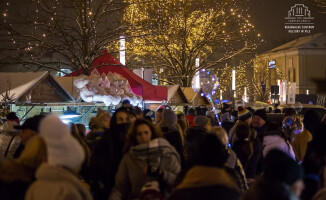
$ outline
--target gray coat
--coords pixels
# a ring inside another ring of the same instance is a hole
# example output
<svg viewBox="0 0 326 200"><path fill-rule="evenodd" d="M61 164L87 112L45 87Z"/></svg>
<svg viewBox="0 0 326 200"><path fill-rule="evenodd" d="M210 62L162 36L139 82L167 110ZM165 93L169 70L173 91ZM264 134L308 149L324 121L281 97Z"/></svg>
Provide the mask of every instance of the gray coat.
<svg viewBox="0 0 326 200"><path fill-rule="evenodd" d="M126 153L121 161L115 180L115 186L113 189L109 198L111 200L130 199L139 198L140 196L142 186L146 183L147 177L145 173L145 169L148 163L153 167L160 168L163 173L163 180L168 186L173 184L177 176L181 169L179 156L175 149L163 138L158 138L153 140L146 144L142 144L138 145L132 147L128 153Z"/></svg>

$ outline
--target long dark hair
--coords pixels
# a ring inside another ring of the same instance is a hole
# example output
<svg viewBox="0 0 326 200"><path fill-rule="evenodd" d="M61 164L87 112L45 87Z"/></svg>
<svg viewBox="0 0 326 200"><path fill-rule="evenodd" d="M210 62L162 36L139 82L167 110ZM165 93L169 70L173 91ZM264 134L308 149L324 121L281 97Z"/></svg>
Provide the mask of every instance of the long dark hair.
<svg viewBox="0 0 326 200"><path fill-rule="evenodd" d="M151 132L151 140L156 139L154 138L162 137L162 132L161 134L160 130L156 129L151 122L145 119L137 119L134 123L130 128L127 134L126 139L126 144L124 149L126 153L130 148L132 146L134 146L138 144L137 139L136 141L137 130L138 126L142 125L146 125L150 128Z"/></svg>

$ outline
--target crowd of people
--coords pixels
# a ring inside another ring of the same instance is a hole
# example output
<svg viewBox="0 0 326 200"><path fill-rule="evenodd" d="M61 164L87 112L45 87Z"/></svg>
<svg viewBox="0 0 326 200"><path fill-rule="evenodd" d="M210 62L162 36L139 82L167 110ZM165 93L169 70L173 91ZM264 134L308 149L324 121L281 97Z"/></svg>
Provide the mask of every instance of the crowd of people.
<svg viewBox="0 0 326 200"><path fill-rule="evenodd" d="M309 110L301 117L292 108L286 109L282 123L267 120L265 109L256 110L240 106L235 110L225 103L218 114L205 108L188 108L185 113L173 111L170 106L163 106L155 111L145 110L132 106L126 101L111 114L99 108L96 117L91 118L88 132L83 124L64 124L57 115L37 115L27 119L22 124L14 112L7 115L5 124L0 127L0 199L25 199L29 200L58 199L94 200L157 199L185 199L266 200L326 200L326 115L322 119L313 110Z"/></svg>

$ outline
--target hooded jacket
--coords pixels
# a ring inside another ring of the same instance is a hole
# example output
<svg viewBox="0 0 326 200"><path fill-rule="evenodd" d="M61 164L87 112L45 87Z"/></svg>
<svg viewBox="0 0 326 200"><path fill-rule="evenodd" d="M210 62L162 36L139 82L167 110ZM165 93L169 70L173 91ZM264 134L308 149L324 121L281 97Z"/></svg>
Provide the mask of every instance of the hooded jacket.
<svg viewBox="0 0 326 200"><path fill-rule="evenodd" d="M149 165L155 168L159 168L162 172L162 180L166 185L171 186L174 182L177 176L181 169L180 164L180 160L179 155L174 148L165 139L161 138L157 138L145 144L141 144L131 147L128 153L126 153L121 161L115 180L115 185L110 195L109 199L111 200L130 199L139 198L142 186L146 183L148 177L145 173L145 168Z"/></svg>
<svg viewBox="0 0 326 200"><path fill-rule="evenodd" d="M28 200L41 200L45 199L50 200L70 199L79 200L89 200L93 199L89 191L87 191L78 178L74 173L66 169L60 167L54 166L47 164L42 164L39 168L36 173L36 181L31 185L26 194L25 199Z"/></svg>
<svg viewBox="0 0 326 200"><path fill-rule="evenodd" d="M266 157L267 153L271 150L274 149L278 149L282 151L295 160L295 155L291 144L285 141L285 139L278 135L267 135L269 136L265 136L263 140L263 157Z"/></svg>
<svg viewBox="0 0 326 200"><path fill-rule="evenodd" d="M204 199L208 200L212 199L222 199L235 200L239 199L239 189L236 184L228 173L224 169L215 167L201 166L195 166L189 170L186 175L182 182L177 187L168 200L190 200Z"/></svg>

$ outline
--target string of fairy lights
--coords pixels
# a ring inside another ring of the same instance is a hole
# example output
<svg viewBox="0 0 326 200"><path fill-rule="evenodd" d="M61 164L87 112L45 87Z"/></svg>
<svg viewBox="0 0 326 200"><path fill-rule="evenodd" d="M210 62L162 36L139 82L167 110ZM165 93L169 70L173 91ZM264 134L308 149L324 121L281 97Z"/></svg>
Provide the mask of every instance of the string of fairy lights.
<svg viewBox="0 0 326 200"><path fill-rule="evenodd" d="M121 21L128 28L124 33L126 37L126 52L128 64L154 67L156 71L162 78L172 83L180 83L184 86L191 86L192 78L198 71L210 81L202 84L209 90L203 94L212 98L219 94L219 90L227 91L226 83L231 77L228 69L238 68L237 79L239 83L246 68L238 66L223 66L223 70L218 70L217 66L221 63L226 63L231 58L249 50L254 50L263 40L250 19L245 1L227 0L157 0L152 1L144 0L124 0L128 5L124 11ZM71 52L67 58L69 64L73 65L77 64L84 68L84 64L91 61L92 57L88 54L78 61L77 51L83 51L83 48L78 49L63 45L57 45L72 42L73 35L83 42L88 36L87 47L89 52L95 50L101 39L107 43L105 47L117 50L117 42L113 48L106 39L100 38L109 33L104 31L103 24L98 23L100 17L96 5L100 1L94 0L78 1L70 1L56 0L52 1L38 0L30 0L25 12L29 14L26 22L22 28L29 28L24 35L14 22L15 4L19 1L7 0L3 7L2 15L4 24L8 27L11 45L21 51L27 52L32 60L40 59L50 49L52 45L62 51ZM200 58L199 68L194 67L196 58ZM28 40L22 41L22 35L27 36ZM119 39L119 33L113 32ZM61 23L63 19L69 21ZM68 10L73 12L67 15ZM72 20L69 15L75 16ZM239 88L238 93L243 92Z"/></svg>

